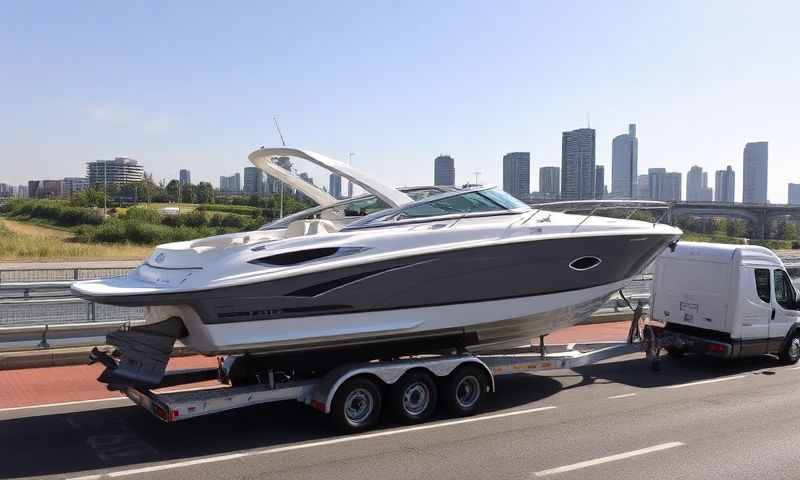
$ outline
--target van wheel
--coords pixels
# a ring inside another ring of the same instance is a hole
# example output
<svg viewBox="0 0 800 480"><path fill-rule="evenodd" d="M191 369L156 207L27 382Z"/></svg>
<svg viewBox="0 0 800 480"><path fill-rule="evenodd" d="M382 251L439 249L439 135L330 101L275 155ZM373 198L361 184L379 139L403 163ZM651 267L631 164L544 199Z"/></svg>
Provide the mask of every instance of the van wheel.
<svg viewBox="0 0 800 480"><path fill-rule="evenodd" d="M347 381L338 388L333 400L330 413L333 423L339 431L346 433L360 432L375 426L379 418L381 409L381 392L375 382L365 377L356 377Z"/></svg>
<svg viewBox="0 0 800 480"><path fill-rule="evenodd" d="M800 359L800 337L796 335L789 340L783 349L779 354L779 358L782 364L787 365L796 364Z"/></svg>
<svg viewBox="0 0 800 480"><path fill-rule="evenodd" d="M394 384L390 388L388 400L391 404L391 410L400 421L407 424L419 423L429 419L433 414L436 408L437 392L436 385L430 374L420 371L413 371L406 374Z"/></svg>
<svg viewBox="0 0 800 480"><path fill-rule="evenodd" d="M667 347L666 349L668 356L675 359L679 359L684 357L686 353L686 350L682 348L676 347Z"/></svg>

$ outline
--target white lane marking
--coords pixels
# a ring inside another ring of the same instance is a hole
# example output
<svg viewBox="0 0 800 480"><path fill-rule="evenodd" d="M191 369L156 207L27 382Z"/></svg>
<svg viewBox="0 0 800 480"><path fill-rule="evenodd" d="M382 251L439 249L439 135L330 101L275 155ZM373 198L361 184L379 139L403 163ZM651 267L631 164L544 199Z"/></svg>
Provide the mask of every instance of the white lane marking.
<svg viewBox="0 0 800 480"><path fill-rule="evenodd" d="M791 370L799 370L800 368L800 366L796 367L793 367L789 369Z"/></svg>
<svg viewBox="0 0 800 480"><path fill-rule="evenodd" d="M438 423L350 436L320 441L304 443L226 455L205 457L197 459L133 469L115 471L95 476L75 477L67 480L86 480L107 477L113 478L173 469L202 464L212 463L247 457L264 455L351 442L418 431L441 428L455 425L472 423L501 418L540 412L556 409L556 405L541 407L448 421Z"/></svg>
<svg viewBox="0 0 800 480"><path fill-rule="evenodd" d="M51 407L55 407L85 404L101 402L125 401L129 401L128 397L124 396L120 396L118 397L113 397L73 401L45 404L41 404L15 407L0 408L0 413L4 412L31 409L35 409ZM197 387L182 389L172 389L172 387L167 388L156 391L156 393L172 393L193 391L210 389L213 388L220 388L215 385L213 386Z"/></svg>
<svg viewBox="0 0 800 480"><path fill-rule="evenodd" d="M683 442L669 442L641 449L585 461L563 466L551 469L535 472L535 477L541 477L561 473L572 471L593 466L616 461L669 449L685 445Z"/></svg>
<svg viewBox="0 0 800 480"><path fill-rule="evenodd" d="M635 393L629 393L625 394L622 394L613 396L609 396L608 399L616 399L627 398L632 397L638 395Z"/></svg>
<svg viewBox="0 0 800 480"><path fill-rule="evenodd" d="M698 381L675 385L667 386L663 388L670 389L674 389L687 387L721 382L740 379L748 377L745 375L739 375L737 376L725 377Z"/></svg>
<svg viewBox="0 0 800 480"><path fill-rule="evenodd" d="M95 475L90 475L78 477L74 477L69 480L97 480L101 478L103 476L100 474L93 474Z"/></svg>

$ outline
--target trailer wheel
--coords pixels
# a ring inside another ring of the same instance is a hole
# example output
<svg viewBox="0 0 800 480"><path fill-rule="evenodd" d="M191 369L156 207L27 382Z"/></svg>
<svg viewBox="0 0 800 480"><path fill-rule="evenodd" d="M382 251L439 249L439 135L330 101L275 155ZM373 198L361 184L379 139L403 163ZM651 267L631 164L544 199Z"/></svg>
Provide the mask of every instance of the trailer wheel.
<svg viewBox="0 0 800 480"><path fill-rule="evenodd" d="M445 407L453 416L468 416L477 412L488 391L488 380L486 372L476 365L465 365L452 372L444 381L441 391L442 400Z"/></svg>
<svg viewBox="0 0 800 480"><path fill-rule="evenodd" d="M789 339L789 340L779 354L779 358L782 364L789 365L797 363L800 359L800 336L796 335Z"/></svg>
<svg viewBox="0 0 800 480"><path fill-rule="evenodd" d="M347 381L338 388L333 400L330 413L334 424L341 432L352 433L367 430L376 424L380 416L382 400L380 390L374 381L365 377L356 377Z"/></svg>
<svg viewBox="0 0 800 480"><path fill-rule="evenodd" d="M666 348L666 351L669 356L674 359L679 359L684 357L686 353L686 350L682 348L671 346Z"/></svg>
<svg viewBox="0 0 800 480"><path fill-rule="evenodd" d="M437 397L437 387L431 375L423 371L412 371L405 374L394 384L390 388L388 400L390 403L392 412L403 423L410 424L422 422L430 418L435 413Z"/></svg>

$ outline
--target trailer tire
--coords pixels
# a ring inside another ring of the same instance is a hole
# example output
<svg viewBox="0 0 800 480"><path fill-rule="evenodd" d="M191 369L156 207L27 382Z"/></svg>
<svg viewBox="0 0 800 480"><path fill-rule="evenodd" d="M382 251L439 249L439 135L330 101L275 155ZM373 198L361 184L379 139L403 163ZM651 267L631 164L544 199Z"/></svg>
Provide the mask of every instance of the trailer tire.
<svg viewBox="0 0 800 480"><path fill-rule="evenodd" d="M347 381L339 387L332 401L330 415L336 428L345 433L354 433L364 431L375 426L379 419L382 405L381 390L374 381L367 377L359 376Z"/></svg>
<svg viewBox="0 0 800 480"><path fill-rule="evenodd" d="M679 359L684 357L687 352L684 348L674 347L668 347L667 346L666 351L669 356L670 357L674 359Z"/></svg>
<svg viewBox="0 0 800 480"><path fill-rule="evenodd" d="M437 394L437 387L431 374L421 370L409 371L390 387L387 400L390 404L391 411L397 419L406 424L420 423L430 418L436 410Z"/></svg>
<svg viewBox="0 0 800 480"><path fill-rule="evenodd" d="M475 414L479 409L488 391L489 380L485 371L477 365L464 365L453 372L445 378L440 392L443 404L451 415L461 417Z"/></svg>
<svg viewBox="0 0 800 480"><path fill-rule="evenodd" d="M790 337L779 354L780 362L785 365L789 365L797 363L800 359L800 336L794 334L791 338Z"/></svg>

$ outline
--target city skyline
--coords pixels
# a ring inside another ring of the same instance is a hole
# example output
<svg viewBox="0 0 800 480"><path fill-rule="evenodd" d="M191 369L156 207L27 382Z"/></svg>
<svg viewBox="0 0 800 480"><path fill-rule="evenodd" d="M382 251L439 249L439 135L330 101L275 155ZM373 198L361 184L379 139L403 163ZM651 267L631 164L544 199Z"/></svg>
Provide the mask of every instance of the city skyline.
<svg viewBox="0 0 800 480"><path fill-rule="evenodd" d="M18 185L38 177L64 178L82 175L73 164L116 155L141 159L156 179L172 178L179 168L191 167L194 182L212 181L247 164L246 156L261 145L281 144L268 119L277 114L287 143L347 161L349 151L358 153L354 166L399 186L429 182L430 157L444 151L458 159L457 183L475 180L471 172L480 171L482 184L501 184L501 157L507 151L531 151L535 165L559 165L561 132L590 123L597 133L597 162L612 176L611 142L630 122L639 125L639 173L655 166L685 173L695 163L711 173L731 165L740 173L742 146L750 141L769 140L769 201L786 203L788 182L800 182L795 165L800 161L800 142L796 135L796 107L800 102L800 61L794 51L799 4L784 3L778 16L773 9L755 9L745 3L703 4L679 0L670 4L668 16L643 4L554 4L527 2L496 5L470 3L453 16L454 4L413 2L406 4L318 5L310 15L300 5L286 4L217 9L200 1L189 10L178 5L19 2L6 5L6 27L0 33L4 71L0 100L9 114L0 119L0 164L12 166L0 181ZM316 36L297 36L289 23L274 24L265 46L260 19L276 17L301 19ZM174 29L175 24L191 24L214 34L189 37ZM590 19L566 39L562 33L571 18ZM736 178L737 202L743 192L741 172ZM149 25L146 39L139 35L141 25ZM538 177L533 174L531 189L537 190ZM512 67L514 75L495 75ZM419 75L444 70L448 75ZM187 85L186 72L196 72Z"/></svg>

